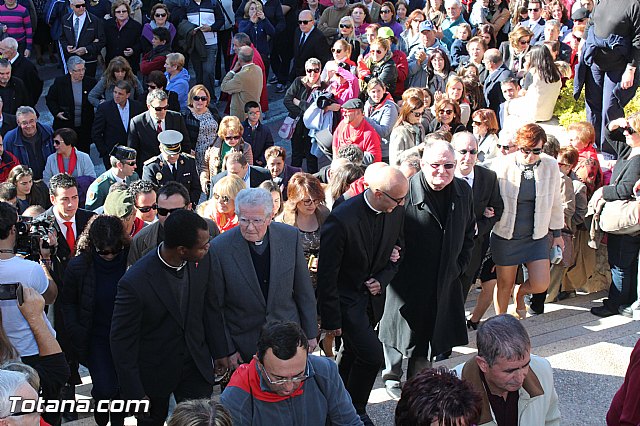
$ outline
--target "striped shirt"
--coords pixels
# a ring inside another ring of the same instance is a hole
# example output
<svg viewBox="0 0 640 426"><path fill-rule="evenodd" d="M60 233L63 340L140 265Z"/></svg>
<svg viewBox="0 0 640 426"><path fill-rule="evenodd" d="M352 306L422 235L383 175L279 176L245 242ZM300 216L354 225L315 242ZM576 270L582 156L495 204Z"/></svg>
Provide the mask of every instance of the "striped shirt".
<svg viewBox="0 0 640 426"><path fill-rule="evenodd" d="M5 37L13 37L18 43L22 43L26 42L26 49L31 50L32 48L32 28L29 10L19 4L14 8L10 9L4 3L0 7L0 23L7 26Z"/></svg>

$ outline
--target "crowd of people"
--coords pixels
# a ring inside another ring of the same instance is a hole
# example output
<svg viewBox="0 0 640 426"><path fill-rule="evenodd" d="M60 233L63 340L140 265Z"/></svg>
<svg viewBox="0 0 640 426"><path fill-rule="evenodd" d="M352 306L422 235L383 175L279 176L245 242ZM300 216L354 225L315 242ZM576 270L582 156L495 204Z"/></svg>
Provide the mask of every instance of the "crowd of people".
<svg viewBox="0 0 640 426"><path fill-rule="evenodd" d="M624 108L636 93L640 58L640 11L631 0L428 0L424 1L268 0L185 0L153 4L147 0L5 0L0 12L0 287L8 295L0 300L0 425L23 415L29 425L41 418L7 404L6 394L57 400L74 399L81 365L88 367L95 404L116 399L149 401L149 411L135 413L140 424L161 425L167 420L172 394L178 404L167 424L298 424L373 425L366 406L379 374L389 396L397 400L396 424L556 425L561 419L550 363L535 356L522 320L589 287L598 256L606 255L612 272L608 297L590 312L597 317L638 315L640 152L640 112L625 116ZM570 124L560 141L538 124L550 120L563 86L586 95L586 120ZM606 418L609 425L639 423L634 363ZM468 334L476 331L478 355L451 371L431 368L469 342ZM264 121L269 109L269 89L283 95L287 115L275 136ZM47 55L61 70L43 97L53 123L35 108L44 91L39 71ZM94 412L96 424L123 425L127 412ZM52 425L74 418L74 413L43 412L42 421ZM472 313L465 315L466 296L475 288L479 293ZM100 158L100 175L90 155L93 144ZM220 403L211 401L213 386L221 385ZM483 321L492 302L496 316Z"/></svg>

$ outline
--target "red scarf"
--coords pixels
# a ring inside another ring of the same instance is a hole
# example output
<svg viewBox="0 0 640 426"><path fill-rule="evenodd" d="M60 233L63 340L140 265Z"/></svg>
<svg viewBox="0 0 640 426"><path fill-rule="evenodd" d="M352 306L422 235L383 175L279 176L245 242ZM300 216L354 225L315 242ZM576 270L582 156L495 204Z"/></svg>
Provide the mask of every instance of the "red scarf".
<svg viewBox="0 0 640 426"><path fill-rule="evenodd" d="M65 173L69 175L72 175L76 166L77 160L76 150L73 146L69 162L69 170L65 171L63 158L61 154L57 154L57 160L58 168L60 173Z"/></svg>
<svg viewBox="0 0 640 426"><path fill-rule="evenodd" d="M256 360L254 359L248 364L241 364L232 376L228 385L230 387L237 387L252 395L252 396L261 401L271 403L277 403L303 394L304 384L290 395L282 396L272 392L262 390L260 384L260 377L257 370Z"/></svg>

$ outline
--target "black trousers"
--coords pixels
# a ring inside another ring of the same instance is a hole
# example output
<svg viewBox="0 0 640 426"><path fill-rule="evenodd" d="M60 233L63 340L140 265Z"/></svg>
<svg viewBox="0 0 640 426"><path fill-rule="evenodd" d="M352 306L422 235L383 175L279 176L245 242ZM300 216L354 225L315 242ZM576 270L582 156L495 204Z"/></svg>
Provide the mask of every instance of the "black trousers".
<svg viewBox="0 0 640 426"><path fill-rule="evenodd" d="M364 295L358 303L342 310L342 336L343 344L337 359L340 375L351 398L358 415L364 413L370 393L372 389L379 371L384 362L382 345L371 323L368 312L369 296Z"/></svg>
<svg viewBox="0 0 640 426"><path fill-rule="evenodd" d="M307 162L306 172L312 174L318 172L318 158L310 152L311 146L311 140L308 134L308 130L301 119L297 125L291 140L292 145L291 166L297 167L301 167L305 158Z"/></svg>

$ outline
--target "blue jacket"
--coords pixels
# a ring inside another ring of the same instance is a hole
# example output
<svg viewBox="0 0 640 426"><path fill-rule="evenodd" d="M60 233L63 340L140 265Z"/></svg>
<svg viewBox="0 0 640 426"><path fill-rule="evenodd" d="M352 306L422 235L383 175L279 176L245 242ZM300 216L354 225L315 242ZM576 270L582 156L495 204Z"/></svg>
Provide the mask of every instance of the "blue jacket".
<svg viewBox="0 0 640 426"><path fill-rule="evenodd" d="M271 52L271 48L267 38L273 38L276 32L275 28L268 19L263 19L254 24L250 19L243 19L239 22L238 31L247 34L256 48L263 58L268 58Z"/></svg>
<svg viewBox="0 0 640 426"><path fill-rule="evenodd" d="M243 138L244 141L250 144L253 153L254 163L265 168L266 162L264 154L266 149L274 145L273 138L270 129L259 122L255 130L252 129L247 120L242 123L244 129Z"/></svg>
<svg viewBox="0 0 640 426"><path fill-rule="evenodd" d="M307 361L307 371L308 379L304 381L299 389L289 396L280 396L270 391L268 384L259 371L255 358L248 364L242 364L235 372L221 396L221 402L231 413L234 425L246 426L253 425L319 425L330 424L336 426L355 426L363 424L353 406L350 398L338 373L337 365L331 360L309 354Z"/></svg>
<svg viewBox="0 0 640 426"><path fill-rule="evenodd" d="M171 78L168 73L164 72L168 82L166 89L168 91L173 91L177 93L180 106L181 110L187 108L188 94L190 88L189 83L190 77L187 69L183 68L178 74Z"/></svg>
<svg viewBox="0 0 640 426"><path fill-rule="evenodd" d="M14 154L21 164L31 167L30 159L29 159L28 154L23 142L21 130L19 127L10 131L5 135L4 142L4 149ZM50 155L55 151L52 140L53 129L49 125L37 123L37 128L41 139L42 151L45 162Z"/></svg>

